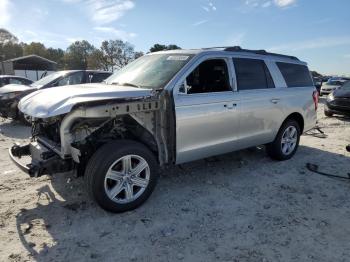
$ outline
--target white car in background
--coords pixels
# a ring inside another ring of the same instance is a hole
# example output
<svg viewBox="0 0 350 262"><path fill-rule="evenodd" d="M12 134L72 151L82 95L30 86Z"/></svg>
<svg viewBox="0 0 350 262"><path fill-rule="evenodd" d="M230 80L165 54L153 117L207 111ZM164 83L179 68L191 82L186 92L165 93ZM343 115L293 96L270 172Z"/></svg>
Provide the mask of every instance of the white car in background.
<svg viewBox="0 0 350 262"><path fill-rule="evenodd" d="M326 82L323 83L321 87L320 94L320 96L325 95L327 95L331 93L335 90L339 88L342 84L350 79L346 78L336 77L332 77L334 78L331 78Z"/></svg>

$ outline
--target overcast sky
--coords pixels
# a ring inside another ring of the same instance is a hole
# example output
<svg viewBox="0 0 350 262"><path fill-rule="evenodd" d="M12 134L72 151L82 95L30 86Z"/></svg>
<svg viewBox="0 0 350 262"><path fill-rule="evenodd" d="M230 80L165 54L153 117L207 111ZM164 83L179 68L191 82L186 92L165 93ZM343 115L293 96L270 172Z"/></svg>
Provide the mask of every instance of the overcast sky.
<svg viewBox="0 0 350 262"><path fill-rule="evenodd" d="M140 0L136 1L126 0L0 0L0 26L12 31L22 41L26 42L37 41L42 42L48 47L59 47L65 49L72 41L85 39L99 47L102 40L109 39L121 39L126 40L133 44L136 50L146 52L155 43L176 44L184 48L192 48L216 46L239 45L245 48L263 49L297 56L308 63L311 69L328 74L345 74L350 75L350 0L344 0L180 0Z"/></svg>

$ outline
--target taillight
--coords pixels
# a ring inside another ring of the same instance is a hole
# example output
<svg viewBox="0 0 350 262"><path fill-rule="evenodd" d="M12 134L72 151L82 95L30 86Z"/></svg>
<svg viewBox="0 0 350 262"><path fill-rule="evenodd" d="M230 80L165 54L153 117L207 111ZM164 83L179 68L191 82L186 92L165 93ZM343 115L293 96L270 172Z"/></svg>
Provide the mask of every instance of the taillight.
<svg viewBox="0 0 350 262"><path fill-rule="evenodd" d="M319 95L317 91L314 91L312 95L314 103L315 109L315 111L317 111L318 105Z"/></svg>

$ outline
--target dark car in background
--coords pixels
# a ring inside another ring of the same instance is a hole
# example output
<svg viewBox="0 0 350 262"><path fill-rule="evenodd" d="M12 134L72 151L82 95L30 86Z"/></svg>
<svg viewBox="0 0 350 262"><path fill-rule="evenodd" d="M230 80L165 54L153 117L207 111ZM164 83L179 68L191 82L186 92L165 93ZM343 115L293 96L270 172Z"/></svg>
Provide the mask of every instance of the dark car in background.
<svg viewBox="0 0 350 262"><path fill-rule="evenodd" d="M350 81L347 81L341 86L332 93L327 96L326 104L325 107L324 112L326 116L333 116L333 114L347 115L350 116Z"/></svg>
<svg viewBox="0 0 350 262"><path fill-rule="evenodd" d="M320 90L320 96L325 95L327 95L331 93L335 90L337 89L345 83L345 82L350 80L349 78L341 77L331 77L333 78L329 78L328 81L323 83Z"/></svg>
<svg viewBox="0 0 350 262"><path fill-rule="evenodd" d="M88 70L71 70L67 71L58 71L51 74L33 83L28 86L24 85L14 84L7 85L0 88L0 115L3 117L7 117L15 119L22 117L18 112L17 106L20 99L28 94L41 89L53 87L72 85L87 83L99 83L103 81L111 75L112 73L104 71Z"/></svg>
<svg viewBox="0 0 350 262"><path fill-rule="evenodd" d="M11 75L0 75L0 88L6 85L11 84L28 85L32 84L34 82L31 80L23 77Z"/></svg>

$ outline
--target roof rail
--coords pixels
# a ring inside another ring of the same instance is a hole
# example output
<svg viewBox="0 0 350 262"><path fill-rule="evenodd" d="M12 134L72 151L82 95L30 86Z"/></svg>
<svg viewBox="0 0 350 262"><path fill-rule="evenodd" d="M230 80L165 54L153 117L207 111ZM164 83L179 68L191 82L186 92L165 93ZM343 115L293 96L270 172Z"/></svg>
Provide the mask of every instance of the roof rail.
<svg viewBox="0 0 350 262"><path fill-rule="evenodd" d="M216 47L202 48L203 50L214 49L223 49L223 51L241 52L245 52L257 54L262 55L268 55L282 57L300 61L297 57L293 56L286 55L274 53L267 52L266 50L256 50L244 49L239 46L233 46L229 47L227 46L224 46L220 47Z"/></svg>
<svg viewBox="0 0 350 262"><path fill-rule="evenodd" d="M297 57L293 56L286 55L274 53L267 52L266 50L255 50L243 49L239 46L235 46L231 47L221 47L224 48L224 51L242 52L246 52L251 53L262 55L268 55L282 57L291 59L300 61L299 60Z"/></svg>

